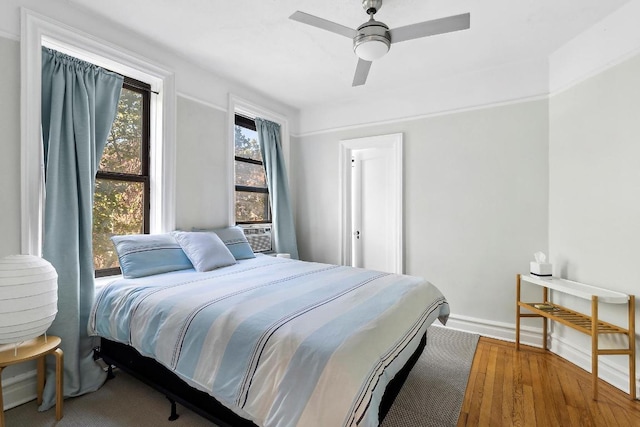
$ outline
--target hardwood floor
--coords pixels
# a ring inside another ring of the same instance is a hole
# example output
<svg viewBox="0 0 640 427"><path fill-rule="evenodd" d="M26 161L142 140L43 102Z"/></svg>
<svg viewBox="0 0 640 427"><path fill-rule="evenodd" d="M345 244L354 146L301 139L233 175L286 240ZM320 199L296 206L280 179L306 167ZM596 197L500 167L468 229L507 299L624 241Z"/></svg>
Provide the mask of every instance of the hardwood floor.
<svg viewBox="0 0 640 427"><path fill-rule="evenodd" d="M596 426L640 426L640 400L631 401L626 393L600 380L598 401L592 401L591 374L556 355L533 347L521 346L521 351L516 352L514 343L481 337L479 341L457 427L468 426L494 427L503 426L583 427Z"/></svg>

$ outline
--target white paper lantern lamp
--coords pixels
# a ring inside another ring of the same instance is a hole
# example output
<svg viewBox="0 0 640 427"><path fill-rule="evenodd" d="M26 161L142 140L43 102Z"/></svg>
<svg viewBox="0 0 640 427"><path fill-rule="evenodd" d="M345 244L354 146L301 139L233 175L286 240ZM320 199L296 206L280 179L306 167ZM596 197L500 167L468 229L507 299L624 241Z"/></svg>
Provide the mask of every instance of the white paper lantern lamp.
<svg viewBox="0 0 640 427"><path fill-rule="evenodd" d="M13 255L0 259L0 344L17 344L43 335L51 325L57 313L57 273L55 269L47 260L31 255Z"/></svg>

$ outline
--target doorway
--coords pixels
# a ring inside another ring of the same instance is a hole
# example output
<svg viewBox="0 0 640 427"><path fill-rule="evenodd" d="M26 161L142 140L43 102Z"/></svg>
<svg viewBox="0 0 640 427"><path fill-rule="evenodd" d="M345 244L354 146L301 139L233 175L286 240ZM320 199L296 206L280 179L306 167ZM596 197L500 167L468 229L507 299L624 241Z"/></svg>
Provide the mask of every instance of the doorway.
<svg viewBox="0 0 640 427"><path fill-rule="evenodd" d="M404 270L403 259L403 241L402 202L403 204L402 134L392 134L340 141L341 236L341 263L345 265L401 274Z"/></svg>

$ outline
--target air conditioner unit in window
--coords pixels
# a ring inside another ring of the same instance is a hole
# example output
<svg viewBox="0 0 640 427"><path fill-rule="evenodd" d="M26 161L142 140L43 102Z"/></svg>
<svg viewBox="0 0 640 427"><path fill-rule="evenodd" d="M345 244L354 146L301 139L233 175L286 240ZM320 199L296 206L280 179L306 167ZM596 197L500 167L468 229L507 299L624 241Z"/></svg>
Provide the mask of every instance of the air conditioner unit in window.
<svg viewBox="0 0 640 427"><path fill-rule="evenodd" d="M245 235L254 253L255 252L272 252L272 243L271 224L256 224L254 225L241 225Z"/></svg>

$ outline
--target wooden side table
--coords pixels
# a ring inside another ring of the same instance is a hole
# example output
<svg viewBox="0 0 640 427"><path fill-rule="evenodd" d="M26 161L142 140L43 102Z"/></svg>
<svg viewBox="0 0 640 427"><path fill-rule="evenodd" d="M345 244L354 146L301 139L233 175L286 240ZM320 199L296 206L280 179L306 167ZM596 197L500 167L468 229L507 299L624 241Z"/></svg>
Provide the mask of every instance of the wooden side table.
<svg viewBox="0 0 640 427"><path fill-rule="evenodd" d="M555 277L539 277L522 275L518 274L516 280L516 351L520 346L520 318L538 317L543 319L543 349L547 350L548 326L548 320L555 321L590 336L591 340L591 355L593 399L597 401L598 393L598 355L627 355L629 359L629 394L632 400L636 400L636 377L635 296L605 289ZM601 321L598 316L598 302L625 305L627 309L628 321L628 328ZM554 303L550 301L549 290L556 291L591 301L591 314L584 314ZM627 336L628 347L603 349L599 347L599 338L600 334L617 334ZM536 303L521 301L521 283L526 283L542 287L542 300ZM531 313L522 313L521 308L526 310Z"/></svg>
<svg viewBox="0 0 640 427"><path fill-rule="evenodd" d="M61 339L56 336L47 336L46 341L44 335L40 337L27 341L18 346L17 356L13 347L0 352L0 375L5 367L15 364L37 359L37 403L41 405L43 398L43 392L45 381L45 356L51 354L55 355L56 361L56 420L60 420L63 416L63 351L59 347L61 343ZM0 427L5 427L1 381L0 383Z"/></svg>

